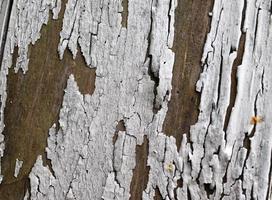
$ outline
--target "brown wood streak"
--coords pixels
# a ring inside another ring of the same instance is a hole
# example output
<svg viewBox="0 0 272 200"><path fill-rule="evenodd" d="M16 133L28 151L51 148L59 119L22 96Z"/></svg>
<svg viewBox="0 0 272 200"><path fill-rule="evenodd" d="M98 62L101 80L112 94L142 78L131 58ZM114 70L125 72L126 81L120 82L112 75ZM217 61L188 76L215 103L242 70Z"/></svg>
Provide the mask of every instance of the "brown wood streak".
<svg viewBox="0 0 272 200"><path fill-rule="evenodd" d="M148 140L146 136L145 135L143 144L139 146L138 144L136 147L136 165L133 171L133 175L130 187L130 191L131 195L130 200L133 200L142 199L142 193L146 187L148 182L149 166L147 166L148 150Z"/></svg>
<svg viewBox="0 0 272 200"><path fill-rule="evenodd" d="M60 61L56 51L59 40L59 34L62 24L63 9L59 20L54 21L50 20L47 26L43 27L41 38L35 45L30 47L30 57L29 70L25 76L20 72L16 75L11 69L8 79L8 93L7 106L5 110L5 121L6 127L4 132L6 140L6 150L2 166L5 177L4 182L0 187L0 199L7 200L22 199L27 184L27 177L39 153L44 155L44 149L46 145L48 130L53 123L57 121L59 111L67 78L70 73L74 73L80 87L81 92L86 93L92 93L94 89L95 72L86 68L81 54L78 54L77 59L73 61L70 53L66 52L63 61ZM173 135L177 140L178 147L180 145L182 134L189 132L189 127L196 122L198 114L199 94L195 92L195 85L201 71L200 64L201 56L206 34L209 29L209 20L208 13L211 9L212 4L212 0L197 0L195 1L185 0L180 2L176 10L175 29L175 41L173 49L176 55L174 68L172 86L173 84L172 97L164 126L164 132L168 135ZM142 145L137 147L136 152L136 163L137 163L131 185L131 199L141 199L142 192L145 188L149 169L146 165L148 146L147 138ZM13 176L16 157L25 162L17 180ZM155 199L162 199L157 189Z"/></svg>
<svg viewBox="0 0 272 200"><path fill-rule="evenodd" d="M189 134L190 125L194 124L197 120L198 112L198 107L200 100L200 95L195 90L196 83L201 72L201 64L200 62L205 41L206 36L209 30L210 24L210 19L208 14L211 10L213 5L213 0L198 0L194 1L189 0L179 1L175 13L175 36L173 50L175 53L175 62L173 72L173 78L172 83L173 87L171 100L169 104L169 108L164 125L164 133L176 137L178 149L180 145L183 132ZM136 167L134 171L131 186L131 199L141 199L144 190L146 186L147 182L140 180L148 177L149 168L143 167L145 164L144 160L146 160L148 155L144 149L145 144L139 147L137 145L136 156ZM158 188L156 188L154 199L158 200L163 199Z"/></svg>
<svg viewBox="0 0 272 200"><path fill-rule="evenodd" d="M16 74L12 68L9 72L7 93L8 94L5 111L5 127L4 131L6 146L2 163L2 168L4 176L3 182L0 186L0 200L17 200L23 198L28 182L28 176L32 167L36 160L37 156L41 154L45 160L45 148L47 144L48 130L57 121L68 76L73 73L82 93L93 93L95 86L95 70L87 67L84 60L80 52L74 61L70 52L66 51L63 59L61 62L58 56L57 50L64 12L64 6L68 0L64 0L59 20L49 20L48 25L42 27L41 38L34 46L30 46L29 57L30 58L29 69L25 75L20 71ZM17 179L13 176L14 172L16 158L25 161ZM49 164L49 160L44 161Z"/></svg>
<svg viewBox="0 0 272 200"><path fill-rule="evenodd" d="M173 85L171 100L168 106L169 109L164 124L164 133L175 137L177 142L177 146L179 149L181 142L183 133L189 134L190 126L196 123L198 115L198 108L200 100L200 94L196 92L195 87L201 71L201 59L206 36L210 28L210 20L208 13L212 10L213 0L197 0L193 1L189 0L179 1L179 3L175 13L175 37L173 49L175 53L175 60L173 72L172 87Z"/></svg>
<svg viewBox="0 0 272 200"><path fill-rule="evenodd" d="M122 27L123 27L127 28L128 18L128 4L129 0L122 0L123 11L122 12L122 23L121 21Z"/></svg>

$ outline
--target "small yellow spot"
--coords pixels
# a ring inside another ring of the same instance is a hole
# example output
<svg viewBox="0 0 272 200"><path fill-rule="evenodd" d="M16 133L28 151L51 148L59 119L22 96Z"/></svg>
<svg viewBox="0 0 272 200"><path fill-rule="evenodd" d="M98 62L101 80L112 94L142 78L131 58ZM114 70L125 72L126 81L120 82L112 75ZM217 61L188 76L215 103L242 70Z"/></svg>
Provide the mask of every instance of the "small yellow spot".
<svg viewBox="0 0 272 200"><path fill-rule="evenodd" d="M174 165L172 163L168 163L170 164L167 164L165 168L168 172L172 173L174 170Z"/></svg>
<svg viewBox="0 0 272 200"><path fill-rule="evenodd" d="M250 124L255 125L259 123L263 122L263 118L259 116L253 116L250 121Z"/></svg>

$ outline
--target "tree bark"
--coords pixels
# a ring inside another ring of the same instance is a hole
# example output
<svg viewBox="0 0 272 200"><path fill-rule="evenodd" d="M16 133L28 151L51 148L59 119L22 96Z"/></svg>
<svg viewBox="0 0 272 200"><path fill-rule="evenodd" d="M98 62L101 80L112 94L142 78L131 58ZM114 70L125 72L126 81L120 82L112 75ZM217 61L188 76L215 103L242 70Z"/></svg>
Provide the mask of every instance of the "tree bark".
<svg viewBox="0 0 272 200"><path fill-rule="evenodd" d="M0 147L1 169L0 200L46 200L143 199L190 200L211 199L218 200L239 199L248 200L255 199L262 200L271 199L272 136L271 132L272 110L271 95L272 76L270 51L272 44L271 13L271 0L240 1L236 0L91 0L4 0L0 1L0 60L1 64L0 79Z"/></svg>

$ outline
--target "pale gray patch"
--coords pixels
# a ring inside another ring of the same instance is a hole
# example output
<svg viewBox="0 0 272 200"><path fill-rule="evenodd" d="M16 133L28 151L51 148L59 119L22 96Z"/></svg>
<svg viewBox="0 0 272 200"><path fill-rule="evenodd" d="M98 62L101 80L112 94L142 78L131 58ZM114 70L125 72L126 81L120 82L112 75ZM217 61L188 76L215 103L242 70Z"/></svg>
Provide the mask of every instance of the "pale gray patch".
<svg viewBox="0 0 272 200"><path fill-rule="evenodd" d="M21 169L23 165L23 161L21 161L18 159L16 159L15 168L14 173L14 177L16 177L17 178L19 174L20 170Z"/></svg>

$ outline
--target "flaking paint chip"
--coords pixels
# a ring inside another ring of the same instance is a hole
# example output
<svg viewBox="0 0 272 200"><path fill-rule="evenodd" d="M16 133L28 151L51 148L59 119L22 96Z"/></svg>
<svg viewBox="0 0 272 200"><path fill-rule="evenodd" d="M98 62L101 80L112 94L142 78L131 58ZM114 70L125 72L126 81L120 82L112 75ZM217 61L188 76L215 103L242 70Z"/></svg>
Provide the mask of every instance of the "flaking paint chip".
<svg viewBox="0 0 272 200"><path fill-rule="evenodd" d="M20 159L16 159L15 167L14 176L15 177L17 178L19 174L21 167L22 169L23 161L18 160Z"/></svg>

